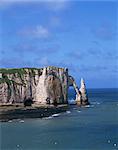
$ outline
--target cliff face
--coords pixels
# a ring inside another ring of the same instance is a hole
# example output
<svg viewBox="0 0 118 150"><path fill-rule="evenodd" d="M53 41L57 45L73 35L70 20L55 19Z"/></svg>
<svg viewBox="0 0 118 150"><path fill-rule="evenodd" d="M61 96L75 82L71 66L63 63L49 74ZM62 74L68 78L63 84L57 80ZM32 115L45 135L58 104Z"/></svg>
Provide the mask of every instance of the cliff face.
<svg viewBox="0 0 118 150"><path fill-rule="evenodd" d="M59 104L63 104L68 102L68 88L69 86L73 86L76 92L76 103L79 105L84 105L89 104L88 101L88 97L87 97L85 84L83 78L81 81L81 85L80 90L78 87L73 77L68 75L68 69L66 68L48 67L44 67L46 68L41 68L39 69L35 68L31 68L11 69L0 69L0 103L20 103L25 101L29 99L29 100L33 100L35 103L40 104L55 104L55 105Z"/></svg>
<svg viewBox="0 0 118 150"><path fill-rule="evenodd" d="M45 68L38 69L34 68L30 68L14 69L1 69L0 72L0 103L15 102L22 102L27 99L33 99L34 102L35 100L35 103L43 104L50 103L48 104L57 103L67 103L68 80L68 71L67 69L52 67L49 67Z"/></svg>

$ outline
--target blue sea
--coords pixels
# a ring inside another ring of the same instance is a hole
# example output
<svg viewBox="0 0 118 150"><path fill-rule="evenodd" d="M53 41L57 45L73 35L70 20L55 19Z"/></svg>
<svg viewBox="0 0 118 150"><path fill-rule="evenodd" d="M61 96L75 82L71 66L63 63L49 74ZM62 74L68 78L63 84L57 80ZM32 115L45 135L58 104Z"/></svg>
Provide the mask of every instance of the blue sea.
<svg viewBox="0 0 118 150"><path fill-rule="evenodd" d="M17 120L13 120L9 122L4 122L0 123L1 130L0 131L0 145L1 150L118 150L118 89L88 89L88 95L91 105L87 107L78 107L72 104L67 112L61 113L58 115L51 116L47 118L40 119L40 118L33 119ZM74 90L70 88L69 93L69 102L72 102L75 96Z"/></svg>

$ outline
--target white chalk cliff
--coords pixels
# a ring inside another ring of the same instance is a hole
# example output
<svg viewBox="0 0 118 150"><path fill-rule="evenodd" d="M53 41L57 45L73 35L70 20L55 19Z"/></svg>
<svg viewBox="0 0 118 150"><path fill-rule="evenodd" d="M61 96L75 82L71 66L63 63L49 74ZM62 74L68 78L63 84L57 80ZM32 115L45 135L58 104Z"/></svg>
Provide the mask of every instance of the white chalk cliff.
<svg viewBox="0 0 118 150"><path fill-rule="evenodd" d="M88 99L87 92L84 79L82 77L81 79L81 83L79 91L79 95L77 92L76 97L76 103L79 105L88 105L89 104Z"/></svg>
<svg viewBox="0 0 118 150"><path fill-rule="evenodd" d="M80 90L78 87L73 77L68 75L68 69L66 68L61 68L55 67L49 66L51 67L37 68L31 68L11 69L0 69L0 103L21 103L25 101L23 100L31 99L35 102L33 103L42 104L61 104L68 103L68 90L69 86L73 86L77 94L76 96L76 100L77 104L81 105L85 105L88 104L88 98L87 96L85 84L83 79L81 79L81 85Z"/></svg>

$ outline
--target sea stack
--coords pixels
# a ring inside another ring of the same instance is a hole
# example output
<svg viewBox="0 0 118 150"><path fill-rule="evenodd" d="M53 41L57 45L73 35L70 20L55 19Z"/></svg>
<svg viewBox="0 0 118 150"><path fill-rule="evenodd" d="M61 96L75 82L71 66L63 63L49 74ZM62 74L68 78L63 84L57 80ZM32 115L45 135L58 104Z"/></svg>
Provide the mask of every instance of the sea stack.
<svg viewBox="0 0 118 150"><path fill-rule="evenodd" d="M83 78L81 78L81 83L79 91L79 94L76 94L76 101L77 105L89 105L88 97L86 87L85 82Z"/></svg>

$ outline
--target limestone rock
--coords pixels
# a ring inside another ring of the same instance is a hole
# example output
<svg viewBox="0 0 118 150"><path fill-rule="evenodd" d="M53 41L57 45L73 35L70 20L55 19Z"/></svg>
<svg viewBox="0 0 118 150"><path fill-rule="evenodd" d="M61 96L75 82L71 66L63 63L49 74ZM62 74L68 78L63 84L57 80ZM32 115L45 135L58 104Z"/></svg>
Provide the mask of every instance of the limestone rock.
<svg viewBox="0 0 118 150"><path fill-rule="evenodd" d="M0 103L20 103L25 101L23 100L32 99L35 103L42 104L48 104L46 103L52 104L56 103L58 104L67 103L68 82L68 70L63 68L59 68L50 66L51 67L39 68L40 69L35 68L31 68L11 69L0 69Z"/></svg>
<svg viewBox="0 0 118 150"><path fill-rule="evenodd" d="M79 95L76 95L76 101L78 105L88 105L89 104L88 99L87 92L84 80L85 79L81 78L81 85L79 91Z"/></svg>
<svg viewBox="0 0 118 150"><path fill-rule="evenodd" d="M85 84L83 78L81 81L81 85L80 90L78 87L73 77L68 75L68 69L66 68L61 68L50 66L49 67L39 68L29 68L9 69L0 69L0 103L22 103L27 100L29 99L38 104L45 104L43 105L50 104L55 104L53 105L68 103L68 90L69 86L73 86L76 92L76 103L79 105L84 105L88 104L88 98L87 96Z"/></svg>
<svg viewBox="0 0 118 150"><path fill-rule="evenodd" d="M43 71L42 75L39 77L38 83L36 87L35 101L37 103L46 104L46 100L48 96L47 93L45 84L46 74L46 68L44 68Z"/></svg>
<svg viewBox="0 0 118 150"><path fill-rule="evenodd" d="M76 94L76 98L75 101L78 106L81 106L82 104L82 97L81 92L80 92Z"/></svg>

